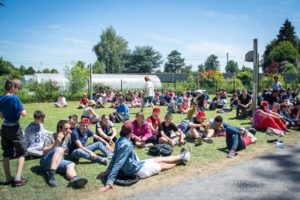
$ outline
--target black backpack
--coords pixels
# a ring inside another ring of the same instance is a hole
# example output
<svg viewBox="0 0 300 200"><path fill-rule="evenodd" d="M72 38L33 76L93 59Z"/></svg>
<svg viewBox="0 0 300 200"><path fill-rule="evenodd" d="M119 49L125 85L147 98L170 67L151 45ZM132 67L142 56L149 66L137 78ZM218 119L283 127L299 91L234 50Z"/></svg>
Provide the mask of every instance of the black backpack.
<svg viewBox="0 0 300 200"><path fill-rule="evenodd" d="M149 148L148 153L153 156L167 156L171 155L173 151L173 147L171 145L167 144L157 144L153 145L153 146Z"/></svg>

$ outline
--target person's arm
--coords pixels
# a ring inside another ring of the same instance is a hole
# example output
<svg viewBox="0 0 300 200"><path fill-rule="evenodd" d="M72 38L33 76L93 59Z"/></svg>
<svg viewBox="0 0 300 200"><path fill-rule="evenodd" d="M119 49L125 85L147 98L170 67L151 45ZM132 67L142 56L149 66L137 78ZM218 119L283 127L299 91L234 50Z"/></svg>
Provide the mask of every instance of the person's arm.
<svg viewBox="0 0 300 200"><path fill-rule="evenodd" d="M89 150L85 147L84 147L79 139L75 140L74 142L76 146L76 147L81 149L90 155L93 160L95 160L97 156L95 153Z"/></svg>
<svg viewBox="0 0 300 200"><path fill-rule="evenodd" d="M112 129L112 134L113 135L109 136L111 142L113 139L114 138L115 138L117 134L117 132L114 126L113 128L112 126L111 131Z"/></svg>
<svg viewBox="0 0 300 200"><path fill-rule="evenodd" d="M90 108L90 111L94 118L95 117L96 118L97 116L98 118L98 116L94 109L92 108Z"/></svg>
<svg viewBox="0 0 300 200"><path fill-rule="evenodd" d="M202 124L196 124L192 122L189 122L189 127L192 128L199 128L203 126Z"/></svg>
<svg viewBox="0 0 300 200"><path fill-rule="evenodd" d="M20 112L21 116L25 117L27 114L26 110L25 109Z"/></svg>
<svg viewBox="0 0 300 200"><path fill-rule="evenodd" d="M61 131L60 133L58 133L54 143L47 146L44 146L43 149L43 155L47 155L50 151L59 145L62 141L64 137L64 135ZM48 140L47 138L46 140ZM46 144L46 141L45 142Z"/></svg>
<svg viewBox="0 0 300 200"><path fill-rule="evenodd" d="M98 139L96 140L102 140L100 141L105 140L105 143L107 143L107 141L110 141L109 135L108 137L103 131L101 127L99 128L97 128L97 133L100 135L94 134L94 138Z"/></svg>
<svg viewBox="0 0 300 200"><path fill-rule="evenodd" d="M148 122L145 121L144 123L147 123L143 126L145 127L144 134L144 136L142 138L143 141L145 141L149 139L150 137L151 139L152 134L151 129Z"/></svg>

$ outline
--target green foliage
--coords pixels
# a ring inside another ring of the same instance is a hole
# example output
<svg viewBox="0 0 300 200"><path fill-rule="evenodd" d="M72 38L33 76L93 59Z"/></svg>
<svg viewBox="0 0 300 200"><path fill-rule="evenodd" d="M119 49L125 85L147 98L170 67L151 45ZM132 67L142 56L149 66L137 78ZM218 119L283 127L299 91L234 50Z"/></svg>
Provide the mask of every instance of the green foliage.
<svg viewBox="0 0 300 200"><path fill-rule="evenodd" d="M167 62L165 63L164 70L166 72L176 73L180 73L182 67L185 66L184 59L185 58L181 58L181 53L173 49L167 57Z"/></svg>
<svg viewBox="0 0 300 200"><path fill-rule="evenodd" d="M226 73L231 73L236 74L239 70L239 68L238 63L232 60L229 60L228 63L225 68Z"/></svg>
<svg viewBox="0 0 300 200"><path fill-rule="evenodd" d="M181 73L191 74L193 71L192 70L193 66L191 65L187 65L183 67L182 66Z"/></svg>
<svg viewBox="0 0 300 200"><path fill-rule="evenodd" d="M25 71L25 74L32 75L36 73L32 66L28 67Z"/></svg>
<svg viewBox="0 0 300 200"><path fill-rule="evenodd" d="M259 91L262 91L263 89L270 88L272 83L274 82L274 75L272 74L265 74L265 76L263 76L259 83ZM283 85L285 85L285 82L281 74L278 74L279 82Z"/></svg>
<svg viewBox="0 0 300 200"><path fill-rule="evenodd" d="M50 73L55 74L60 73L55 69L54 68L50 70Z"/></svg>
<svg viewBox="0 0 300 200"><path fill-rule="evenodd" d="M122 72L123 69L128 57L129 51L127 45L128 47L128 42L120 36L118 36L115 30L111 25L110 27L103 31L100 37L100 42L97 43L93 48L94 51L99 61L104 63L106 67L105 66L106 73L118 73Z"/></svg>
<svg viewBox="0 0 300 200"><path fill-rule="evenodd" d="M135 47L135 50L130 54L128 63L125 66L124 72L131 73L151 73L157 68L159 68L162 62L161 58L162 58L161 54L157 51L154 50L153 47L147 46L143 46L141 47Z"/></svg>
<svg viewBox="0 0 300 200"><path fill-rule="evenodd" d="M239 89L243 89L244 87L244 86L241 80L237 78L232 78L230 79L225 79L224 83L223 84L222 89L224 89L229 92L231 93L233 91Z"/></svg>
<svg viewBox="0 0 300 200"><path fill-rule="evenodd" d="M298 71L295 65L287 61L284 61L280 63L280 69L282 69L282 73L284 73L297 74L298 72Z"/></svg>
<svg viewBox="0 0 300 200"><path fill-rule="evenodd" d="M295 47L291 43L287 41L282 41L284 42L279 42L277 46L273 48L269 55L269 60L273 60L280 63L283 61L287 61L291 63L296 64L296 59L300 58L299 57L299 53ZM282 70L284 69L280 69L280 73Z"/></svg>
<svg viewBox="0 0 300 200"><path fill-rule="evenodd" d="M240 80L245 88L251 88L251 87L253 80L253 71L249 68L244 67L243 66L242 71L239 72L236 77L239 79L240 79Z"/></svg>
<svg viewBox="0 0 300 200"><path fill-rule="evenodd" d="M218 59L216 55L213 54L209 56L206 60L204 64L205 68L205 71L212 70L214 71L219 70L219 66L220 66Z"/></svg>
<svg viewBox="0 0 300 200"><path fill-rule="evenodd" d="M101 83L96 83L98 84L93 84L93 91L95 92L108 91L113 89L108 86Z"/></svg>
<svg viewBox="0 0 300 200"><path fill-rule="evenodd" d="M101 74L105 73L105 65L104 63L97 60L98 61L94 62L93 66L92 64L92 69L93 73L97 74Z"/></svg>
<svg viewBox="0 0 300 200"><path fill-rule="evenodd" d="M69 69L71 68L66 67L65 70L65 75L67 78L69 82L68 87L69 92L74 93L81 92L84 88L85 90L88 78L88 71L86 67L85 68L85 63L81 61L78 61L73 68Z"/></svg>
<svg viewBox="0 0 300 200"><path fill-rule="evenodd" d="M42 83L33 82L26 85L23 91L25 93L21 93L19 94L22 101L27 102L52 102L56 101L59 92L59 88L56 85L51 82L53 81L46 81Z"/></svg>
<svg viewBox="0 0 300 200"><path fill-rule="evenodd" d="M198 65L197 69L198 67L198 72L200 72L201 73L205 71L205 66L202 64Z"/></svg>
<svg viewBox="0 0 300 200"><path fill-rule="evenodd" d="M10 62L2 59L2 57L0 57L0 76L7 76L9 78L15 78L20 79L22 75L18 69L14 67L14 65Z"/></svg>
<svg viewBox="0 0 300 200"><path fill-rule="evenodd" d="M297 41L297 39L294 26L291 23L288 19L286 19L282 27L280 28L279 33L277 36L277 43L284 41L288 41L292 43L294 47L296 47Z"/></svg>

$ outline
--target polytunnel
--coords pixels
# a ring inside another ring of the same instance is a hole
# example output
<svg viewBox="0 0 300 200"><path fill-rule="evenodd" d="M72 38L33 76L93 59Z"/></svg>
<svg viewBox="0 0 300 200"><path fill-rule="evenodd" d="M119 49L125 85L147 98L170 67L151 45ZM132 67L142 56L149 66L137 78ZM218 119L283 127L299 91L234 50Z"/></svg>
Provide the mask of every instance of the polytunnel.
<svg viewBox="0 0 300 200"><path fill-rule="evenodd" d="M95 84L100 83L115 89L137 89L144 88L145 83L144 79L145 75L139 74L138 75L134 74L93 74L92 77L92 84ZM50 80L55 84L61 87L66 87L68 82L68 80L65 76L64 74L53 74L41 73L37 73L33 76L33 80L39 83L45 82ZM162 86L160 79L155 75L148 75L151 80L153 83L155 88L161 88Z"/></svg>

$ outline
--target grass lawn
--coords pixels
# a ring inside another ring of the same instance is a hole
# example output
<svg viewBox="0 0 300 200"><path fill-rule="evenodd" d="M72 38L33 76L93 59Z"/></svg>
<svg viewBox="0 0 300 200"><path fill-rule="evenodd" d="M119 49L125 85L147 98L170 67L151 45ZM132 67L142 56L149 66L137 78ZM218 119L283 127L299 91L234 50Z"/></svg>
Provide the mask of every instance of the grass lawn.
<svg viewBox="0 0 300 200"><path fill-rule="evenodd" d="M78 190L74 190L66 187L68 182L63 176L57 175L58 182L59 186L55 188L48 186L43 175L39 170L39 159L26 160L24 168L23 176L29 179L29 183L21 187L13 188L10 186L0 186L0 199L4 200L9 199L78 199L82 198L89 199L119 199L125 195L130 196L147 189L154 189L164 184L175 184L179 181L184 181L185 179L200 176L205 176L241 162L246 162L247 159L251 159L263 153L276 150L272 144L267 144L266 141L269 136L259 131L257 134L258 142L254 145L250 145L245 151L240 152L238 156L232 159L227 159L224 151L225 143L224 138L215 138L213 144L204 144L195 148L191 142L186 144L192 146L192 153L191 162L186 166L179 166L171 170L161 173L161 175L152 177L127 188L118 187L105 193L100 193L98 190L102 184L94 178L99 172L104 171L106 167L81 159L76 168L78 174L87 177L89 181L85 188ZM45 124L45 128L54 132L59 119L66 119L71 114L77 114L80 118L82 110L76 109L78 102L69 102L68 108L59 109L54 107L53 103L36 103L24 105L28 113L26 117L21 119L21 123L23 130L33 119L33 112L38 109L46 112ZM234 120L235 111L231 111L233 112L220 114L228 122L233 125L244 127L250 127L251 123L247 120ZM292 131L287 135L280 139L284 141L286 146L293 144L300 140L300 135L298 131ZM0 150L0 180L4 179L2 150ZM173 114L173 121L178 124L187 115ZM149 157L144 149L137 149L137 153L140 158L144 159ZM96 111L99 115L111 113L113 109L108 108L104 109L97 109ZM217 115L216 111L206 111L207 119ZM130 109L132 120L140 109ZM167 111L167 107L161 107L161 120ZM11 164L13 174L15 174L16 160L12 160ZM146 107L145 112L146 117L150 116L152 110ZM173 154L177 154L181 147L175 147ZM121 126L120 124L115 125L119 132ZM91 130L95 131L95 126L90 126ZM90 138L89 142L93 142Z"/></svg>

